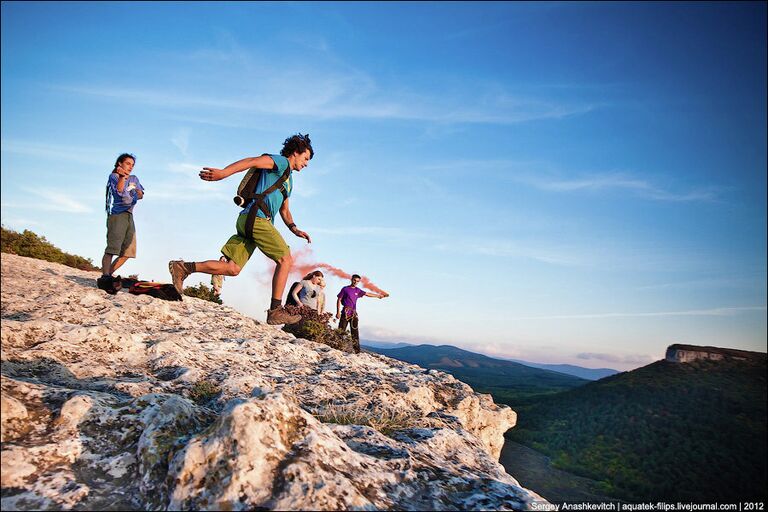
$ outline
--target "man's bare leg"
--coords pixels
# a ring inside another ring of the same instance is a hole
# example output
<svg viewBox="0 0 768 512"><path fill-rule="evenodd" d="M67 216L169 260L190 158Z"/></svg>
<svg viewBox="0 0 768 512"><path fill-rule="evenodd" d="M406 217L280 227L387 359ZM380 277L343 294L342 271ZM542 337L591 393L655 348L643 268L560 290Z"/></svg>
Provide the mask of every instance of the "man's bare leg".
<svg viewBox="0 0 768 512"><path fill-rule="evenodd" d="M272 286L272 299L275 300L282 301L282 296L285 288L289 273L293 263L293 259L289 251L286 255L276 262L276 267L273 275Z"/></svg>
<svg viewBox="0 0 768 512"><path fill-rule="evenodd" d="M214 275L236 276L240 273L241 269L234 261L230 260L226 261L216 260L206 260L206 261L194 263L195 267L195 272L199 272Z"/></svg>
<svg viewBox="0 0 768 512"><path fill-rule="evenodd" d="M231 260L222 261L220 260L208 260L201 262L185 262L181 260L173 260L169 262L169 271L171 275L174 286L180 294L183 294L183 281L191 274L195 272L205 273L215 275L237 276L241 272L241 267Z"/></svg>
<svg viewBox="0 0 768 512"><path fill-rule="evenodd" d="M300 321L302 317L299 315L293 315L287 312L282 305L282 295L284 291L289 273L293 263L293 258L289 252L276 262L276 267L273 275L272 286L272 296L270 308L267 314L267 323L272 325L281 324L292 324Z"/></svg>

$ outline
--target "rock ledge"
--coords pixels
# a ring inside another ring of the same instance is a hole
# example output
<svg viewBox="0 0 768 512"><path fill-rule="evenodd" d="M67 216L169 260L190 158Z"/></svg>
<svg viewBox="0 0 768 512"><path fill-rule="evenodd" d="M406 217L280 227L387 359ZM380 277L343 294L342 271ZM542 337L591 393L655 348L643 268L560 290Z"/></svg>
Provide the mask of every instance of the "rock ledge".
<svg viewBox="0 0 768 512"><path fill-rule="evenodd" d="M505 431L515 425L515 413L448 375L369 353L351 355L288 334L244 316L230 308L186 296L181 304L122 292L112 297L95 288L96 273L3 253L2 262L2 510L71 509L276 509L280 510L469 509L529 509L546 500L519 485L497 462Z"/></svg>

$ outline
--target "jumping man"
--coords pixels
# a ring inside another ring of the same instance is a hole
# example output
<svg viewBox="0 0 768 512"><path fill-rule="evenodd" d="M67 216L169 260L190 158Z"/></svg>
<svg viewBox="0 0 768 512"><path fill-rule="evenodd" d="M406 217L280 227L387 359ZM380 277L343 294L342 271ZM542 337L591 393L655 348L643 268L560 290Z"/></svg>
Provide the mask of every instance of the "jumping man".
<svg viewBox="0 0 768 512"><path fill-rule="evenodd" d="M205 167L199 174L200 178L207 181L217 181L247 169L261 170L255 190L256 198L249 201L239 215L236 224L236 234L230 237L220 251L225 258L193 263L178 260L169 262L169 268L175 288L183 294L183 280L192 273L199 272L214 275L237 276L257 248L276 263L272 284L272 298L267 317L267 324L289 324L298 322L302 317L290 314L282 307L281 300L293 260L288 246L274 225L275 216L278 212L292 234L311 242L310 236L296 227L289 208L289 199L293 186L292 171L298 172L307 166L314 153L309 136L298 134L285 139L280 155L265 154L237 161L222 169Z"/></svg>

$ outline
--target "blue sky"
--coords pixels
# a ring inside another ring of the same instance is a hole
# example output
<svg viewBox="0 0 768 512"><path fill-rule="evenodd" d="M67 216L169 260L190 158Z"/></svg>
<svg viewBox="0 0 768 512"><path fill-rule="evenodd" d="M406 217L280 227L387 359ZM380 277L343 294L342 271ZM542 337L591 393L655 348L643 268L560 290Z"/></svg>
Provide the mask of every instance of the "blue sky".
<svg viewBox="0 0 768 512"><path fill-rule="evenodd" d="M363 339L451 344L492 355L593 367L634 368L662 357L667 344L686 343L766 351L766 3L260 3L2 2L2 224L39 233L64 250L100 261L105 244L104 185L117 155L125 151L138 155L134 171L147 190L135 211L139 255L119 272L168 282L167 261L217 258L221 246L233 232L238 210L231 201L240 176L209 184L196 177L202 166L222 167L243 157L278 151L286 135L309 132L317 155L296 178L291 207L297 225L313 237L309 258L367 276L392 295L387 300L360 299L361 332ZM262 320L268 304L271 269L267 258L256 254L238 277L226 279L222 299L237 310ZM308 246L277 223L294 252ZM344 281L330 278L330 303ZM198 273L187 284L209 280Z"/></svg>

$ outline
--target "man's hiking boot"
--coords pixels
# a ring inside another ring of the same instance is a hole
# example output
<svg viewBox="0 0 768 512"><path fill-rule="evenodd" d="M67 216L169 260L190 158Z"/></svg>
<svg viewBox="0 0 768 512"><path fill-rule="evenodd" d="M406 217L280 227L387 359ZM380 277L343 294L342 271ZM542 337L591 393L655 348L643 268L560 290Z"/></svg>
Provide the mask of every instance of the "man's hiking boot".
<svg viewBox="0 0 768 512"><path fill-rule="evenodd" d="M116 294L122 285L120 276L115 277L111 276L103 275L97 279L97 288L103 290L109 294Z"/></svg>
<svg viewBox="0 0 768 512"><path fill-rule="evenodd" d="M273 325L282 324L293 324L298 322L302 319L301 315L293 315L289 313L283 306L279 306L279 307L269 310L267 314L267 324Z"/></svg>
<svg viewBox="0 0 768 512"><path fill-rule="evenodd" d="M190 275L184 266L183 260L173 260L168 263L169 272L170 272L172 278L172 282L174 286L180 295L183 295L183 283L184 279Z"/></svg>

